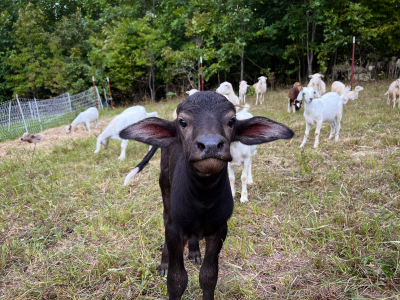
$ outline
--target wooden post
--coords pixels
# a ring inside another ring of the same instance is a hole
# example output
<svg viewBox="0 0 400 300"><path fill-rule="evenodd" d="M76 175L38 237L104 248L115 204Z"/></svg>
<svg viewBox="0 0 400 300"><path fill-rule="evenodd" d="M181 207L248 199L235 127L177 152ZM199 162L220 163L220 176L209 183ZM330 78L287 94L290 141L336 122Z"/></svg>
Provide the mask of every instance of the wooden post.
<svg viewBox="0 0 400 300"><path fill-rule="evenodd" d="M93 85L95 100L96 104L96 108L98 109L98 105L97 96L95 85L94 76L92 76Z"/></svg>
<svg viewBox="0 0 400 300"><path fill-rule="evenodd" d="M352 91L353 81L353 75L354 65L354 61L355 45L355 36L353 36L353 45L352 60L351 78L351 89Z"/></svg>

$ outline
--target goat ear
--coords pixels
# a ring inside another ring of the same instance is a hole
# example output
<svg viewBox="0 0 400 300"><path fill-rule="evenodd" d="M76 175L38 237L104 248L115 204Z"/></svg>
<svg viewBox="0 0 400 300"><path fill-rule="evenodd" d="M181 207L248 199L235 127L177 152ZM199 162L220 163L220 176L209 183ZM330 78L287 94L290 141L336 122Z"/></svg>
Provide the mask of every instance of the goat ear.
<svg viewBox="0 0 400 300"><path fill-rule="evenodd" d="M312 78L313 78L313 75L310 75L307 77Z"/></svg>
<svg viewBox="0 0 400 300"><path fill-rule="evenodd" d="M169 121L154 117L150 117L152 118L147 118L131 125L120 131L119 136L123 139L129 139L134 140L151 145L157 147L161 148L169 146L176 138L176 129L174 121Z"/></svg>
<svg viewBox="0 0 400 300"><path fill-rule="evenodd" d="M233 141L238 141L246 145L253 145L265 143L273 141L279 139L290 139L294 136L294 132L291 129L284 125L264 117L253 117L253 118L242 120L237 120L236 129L236 133Z"/></svg>
<svg viewBox="0 0 400 300"><path fill-rule="evenodd" d="M302 101L304 92L302 91L300 91L298 95L296 100L301 101Z"/></svg>

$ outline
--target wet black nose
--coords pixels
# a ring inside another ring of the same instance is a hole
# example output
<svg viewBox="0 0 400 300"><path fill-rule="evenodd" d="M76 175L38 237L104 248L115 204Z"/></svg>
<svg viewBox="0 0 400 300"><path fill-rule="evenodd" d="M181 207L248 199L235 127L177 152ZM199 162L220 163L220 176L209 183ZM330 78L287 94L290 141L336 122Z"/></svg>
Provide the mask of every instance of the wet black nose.
<svg viewBox="0 0 400 300"><path fill-rule="evenodd" d="M221 137L217 135L206 135L208 136L203 136L198 139L196 143L197 148L201 151L202 155L211 156L218 154L216 153L221 153L222 150L225 145L225 143Z"/></svg>

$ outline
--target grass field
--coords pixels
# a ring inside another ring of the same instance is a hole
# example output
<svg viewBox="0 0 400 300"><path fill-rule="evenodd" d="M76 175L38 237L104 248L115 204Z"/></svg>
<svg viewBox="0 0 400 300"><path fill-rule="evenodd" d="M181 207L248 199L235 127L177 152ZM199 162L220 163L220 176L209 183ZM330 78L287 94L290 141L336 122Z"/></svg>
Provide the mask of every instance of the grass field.
<svg viewBox="0 0 400 300"><path fill-rule="evenodd" d="M305 129L303 109L298 114L287 113L287 90L268 92L263 107L256 107L254 97L248 98L253 115L265 116L288 125L297 133L292 140L260 145L253 161L254 185L249 186L249 203L240 204L240 193L235 196L235 211L229 222L228 236L221 251L219 278L216 290L216 299L400 299L400 109L387 105L384 94L390 82L366 83L358 101L351 101L345 106L339 143L328 139L330 128L328 123L322 127L319 149L313 149L313 128L305 148L299 148ZM120 142L111 141L109 149L94 155L96 131L92 134L77 132L78 140L72 135L51 145L52 135L46 136L48 145L38 144L33 157L33 145L8 142L1 144L0 179L0 299L166 299L166 278L159 278L157 269L160 262L163 238L162 203L158 182L160 152L156 153L149 165L137 176L129 187L123 187L124 176L142 159L149 147L129 141L126 161L118 161ZM202 299L198 280L199 268L185 260L190 282L183 299ZM161 117L170 119L178 100L145 105L148 112L157 110ZM123 109L107 113L106 119ZM241 171L236 171L238 186ZM204 254L204 240L201 245Z"/></svg>

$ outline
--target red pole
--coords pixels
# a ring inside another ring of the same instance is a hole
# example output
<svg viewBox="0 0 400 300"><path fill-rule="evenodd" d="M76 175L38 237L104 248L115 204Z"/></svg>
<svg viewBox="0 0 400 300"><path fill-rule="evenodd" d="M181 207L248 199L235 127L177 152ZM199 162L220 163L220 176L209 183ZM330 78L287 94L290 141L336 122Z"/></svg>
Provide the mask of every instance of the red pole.
<svg viewBox="0 0 400 300"><path fill-rule="evenodd" d="M109 92L111 104L112 109L114 109L113 104L113 102L111 92L109 80L109 79L107 76L107 80Z"/></svg>
<svg viewBox="0 0 400 300"><path fill-rule="evenodd" d="M351 78L351 89L352 91L353 81L353 75L354 65L354 61L355 45L355 36L353 36L353 46L352 59L352 63Z"/></svg>
<svg viewBox="0 0 400 300"><path fill-rule="evenodd" d="M92 76L93 85L94 91L95 100L96 104L96 108L98 109L97 95L96 91L95 86L94 76Z"/></svg>
<svg viewBox="0 0 400 300"><path fill-rule="evenodd" d="M202 91L204 91L203 82L203 70L202 61L202 57L200 57L201 71L201 77Z"/></svg>

